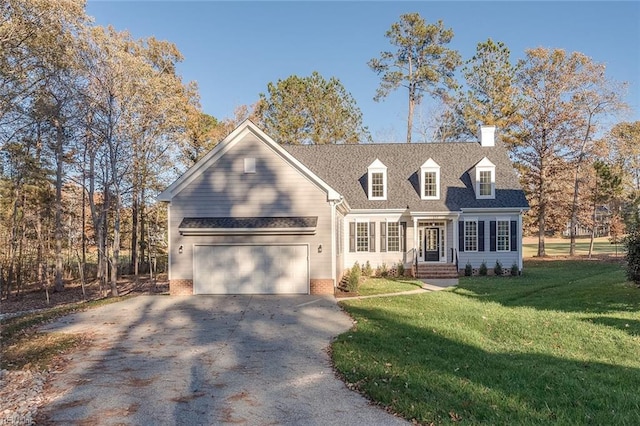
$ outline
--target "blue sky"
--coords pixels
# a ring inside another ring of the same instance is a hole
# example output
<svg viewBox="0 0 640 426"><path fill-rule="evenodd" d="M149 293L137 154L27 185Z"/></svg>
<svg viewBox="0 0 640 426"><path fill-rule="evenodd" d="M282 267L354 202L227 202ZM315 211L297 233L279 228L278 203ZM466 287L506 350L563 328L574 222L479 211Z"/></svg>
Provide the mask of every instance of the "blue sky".
<svg viewBox="0 0 640 426"><path fill-rule="evenodd" d="M88 0L87 11L98 25L111 25L120 30L127 30L136 38L152 36L175 43L185 58L179 69L184 81L198 81L203 110L219 119L230 117L238 105L254 103L270 83L293 75L308 76L315 70L326 78L337 77L353 96L362 112L364 121L376 141L403 140L406 132L407 94L402 88L381 102L372 101L379 83L379 77L367 67L367 61L390 47L384 34L402 13L417 12L428 22L443 20L445 26L453 29L455 36L449 47L458 50L465 60L473 56L477 43L491 39L504 42L511 51L513 61L523 57L525 49L541 46L581 52L606 65L608 78L629 83L626 100L632 109L617 121L640 121L640 2L548 1L526 2L488 1L412 2L286 2L152 1ZM426 98L419 114L426 119L433 109Z"/></svg>

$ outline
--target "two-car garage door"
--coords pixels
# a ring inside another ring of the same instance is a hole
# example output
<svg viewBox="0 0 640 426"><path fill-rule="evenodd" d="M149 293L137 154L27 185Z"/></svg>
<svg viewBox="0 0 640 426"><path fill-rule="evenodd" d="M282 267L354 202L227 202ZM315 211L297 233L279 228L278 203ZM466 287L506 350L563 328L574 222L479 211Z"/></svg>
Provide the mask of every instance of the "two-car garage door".
<svg viewBox="0 0 640 426"><path fill-rule="evenodd" d="M195 245L194 250L193 281L195 294L284 294L288 293L303 294L309 294L309 278L308 245Z"/></svg>

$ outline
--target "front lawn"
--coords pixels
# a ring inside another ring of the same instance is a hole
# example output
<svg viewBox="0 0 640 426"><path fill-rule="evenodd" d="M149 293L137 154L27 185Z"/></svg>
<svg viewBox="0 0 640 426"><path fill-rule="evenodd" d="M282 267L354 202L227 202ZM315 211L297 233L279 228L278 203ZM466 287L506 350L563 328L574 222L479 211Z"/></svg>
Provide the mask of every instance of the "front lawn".
<svg viewBox="0 0 640 426"><path fill-rule="evenodd" d="M386 278L382 277L366 277L360 284L358 290L358 295L365 296L401 292L415 290L421 288L423 283L421 281L410 278L395 278L390 277Z"/></svg>
<svg viewBox="0 0 640 426"><path fill-rule="evenodd" d="M333 356L336 367L350 386L408 419L424 424L438 424L462 421L466 424L640 424L640 290L626 282L621 265L596 261L527 262L523 277L462 277L459 286L451 290L415 295L343 301L342 305L358 322L353 330L340 336L333 344Z"/></svg>

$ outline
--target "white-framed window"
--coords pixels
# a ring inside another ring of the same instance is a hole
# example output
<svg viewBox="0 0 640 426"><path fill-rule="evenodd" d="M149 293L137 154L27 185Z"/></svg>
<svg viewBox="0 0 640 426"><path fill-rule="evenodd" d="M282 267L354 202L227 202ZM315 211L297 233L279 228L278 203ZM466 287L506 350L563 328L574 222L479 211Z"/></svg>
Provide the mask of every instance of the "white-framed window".
<svg viewBox="0 0 640 426"><path fill-rule="evenodd" d="M497 251L510 251L510 220L497 220L496 231L496 235Z"/></svg>
<svg viewBox="0 0 640 426"><path fill-rule="evenodd" d="M492 172L489 170L480 170L479 173L479 196L491 196L492 191Z"/></svg>
<svg viewBox="0 0 640 426"><path fill-rule="evenodd" d="M464 251L471 252L478 251L478 224L477 220L471 220L465 219L464 224Z"/></svg>
<svg viewBox="0 0 640 426"><path fill-rule="evenodd" d="M387 222L387 251L392 252L396 252L401 250L400 239L400 222Z"/></svg>
<svg viewBox="0 0 640 426"><path fill-rule="evenodd" d="M372 179L371 186L371 192L372 198L380 198L384 197L384 174L381 172L374 172L370 174Z"/></svg>
<svg viewBox="0 0 640 426"><path fill-rule="evenodd" d="M355 232L356 252L369 252L369 222L361 221L357 221L355 227Z"/></svg>
<svg viewBox="0 0 640 426"><path fill-rule="evenodd" d="M421 167L420 172L421 194L421 199L427 200L431 199L435 200L440 198L440 167L433 159L429 158Z"/></svg>
<svg viewBox="0 0 640 426"><path fill-rule="evenodd" d="M387 168L380 160L376 159L368 168L368 198L371 200L387 200Z"/></svg>
<svg viewBox="0 0 640 426"><path fill-rule="evenodd" d="M474 176L475 184L476 198L481 199L491 199L495 198L495 166L488 158L484 157L481 161L476 164Z"/></svg>
<svg viewBox="0 0 640 426"><path fill-rule="evenodd" d="M244 158L244 173L256 173L256 159L254 158Z"/></svg>

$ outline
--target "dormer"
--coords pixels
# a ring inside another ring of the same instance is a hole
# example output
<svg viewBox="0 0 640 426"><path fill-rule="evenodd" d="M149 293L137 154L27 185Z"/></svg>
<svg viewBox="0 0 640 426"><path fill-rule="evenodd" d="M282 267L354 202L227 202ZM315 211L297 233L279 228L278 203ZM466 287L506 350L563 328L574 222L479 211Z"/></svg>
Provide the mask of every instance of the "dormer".
<svg viewBox="0 0 640 426"><path fill-rule="evenodd" d="M476 199L495 199L495 165L485 156L481 161L477 163L471 171L471 178L474 183L474 188L476 196Z"/></svg>
<svg viewBox="0 0 640 426"><path fill-rule="evenodd" d="M440 199L440 167L431 157L420 167L420 195L422 200L436 200Z"/></svg>
<svg viewBox="0 0 640 426"><path fill-rule="evenodd" d="M368 173L367 177L368 185L368 200L387 200L387 167L377 158L368 168Z"/></svg>

